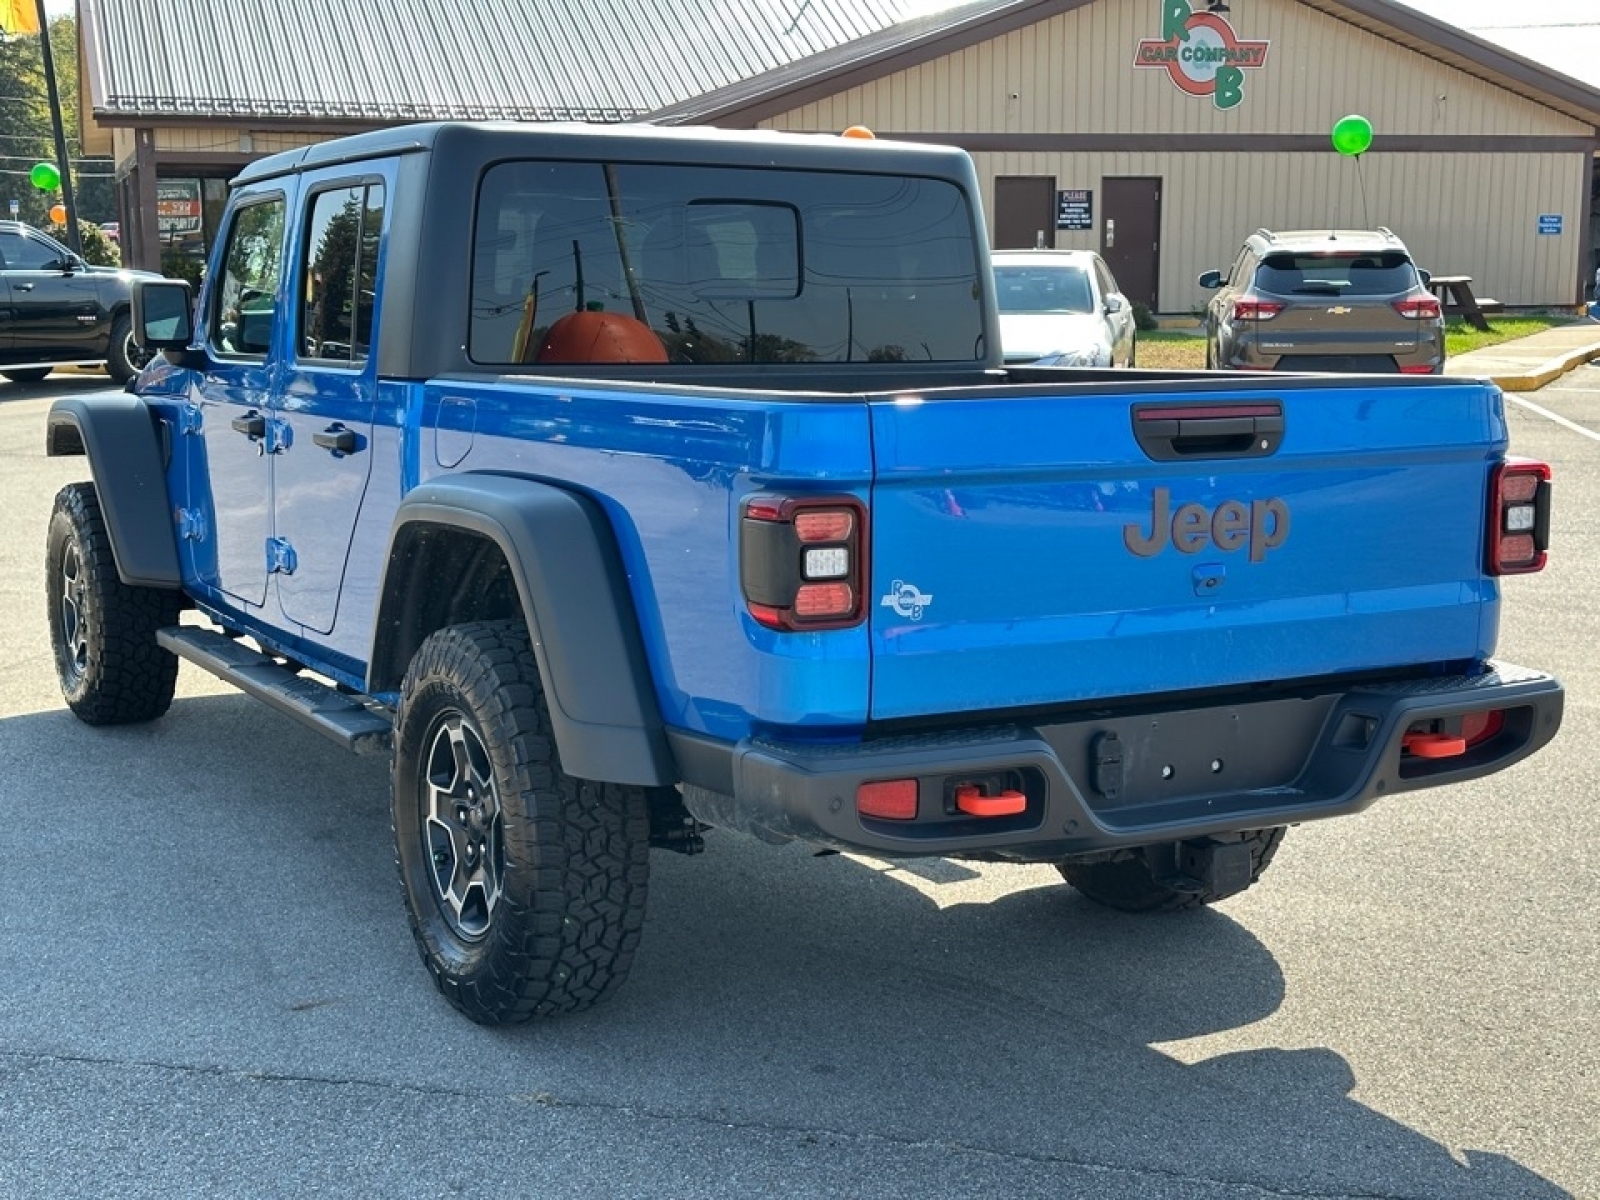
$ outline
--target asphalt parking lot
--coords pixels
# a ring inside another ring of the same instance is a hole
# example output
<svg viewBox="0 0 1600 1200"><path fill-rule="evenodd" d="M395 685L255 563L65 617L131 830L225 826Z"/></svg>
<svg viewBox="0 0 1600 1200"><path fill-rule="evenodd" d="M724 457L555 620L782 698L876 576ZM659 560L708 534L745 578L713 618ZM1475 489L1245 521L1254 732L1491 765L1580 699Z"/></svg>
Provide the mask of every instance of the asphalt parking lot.
<svg viewBox="0 0 1600 1200"><path fill-rule="evenodd" d="M501 1031L471 1026L432 992L407 932L388 832L386 764L354 758L186 666L172 713L148 727L93 731L64 711L51 667L41 580L45 524L56 487L84 475L84 461L43 457L43 419L51 396L105 384L89 375L0 391L0 964L0 1196L18 1196L980 1196L1081 1198L1426 1197L1447 1200L1600 1195L1600 780L1600 624L1600 366L1507 401L1515 452L1547 459L1557 473L1553 565L1541 575L1508 580L1501 656L1560 674L1569 688L1564 731L1544 754L1486 782L1399 797L1360 816L1293 829L1260 887L1206 912L1150 920L1103 912L1063 886L1053 869L935 861L904 867L712 835L704 857L653 856L650 918L631 979L612 1002L575 1018Z"/></svg>

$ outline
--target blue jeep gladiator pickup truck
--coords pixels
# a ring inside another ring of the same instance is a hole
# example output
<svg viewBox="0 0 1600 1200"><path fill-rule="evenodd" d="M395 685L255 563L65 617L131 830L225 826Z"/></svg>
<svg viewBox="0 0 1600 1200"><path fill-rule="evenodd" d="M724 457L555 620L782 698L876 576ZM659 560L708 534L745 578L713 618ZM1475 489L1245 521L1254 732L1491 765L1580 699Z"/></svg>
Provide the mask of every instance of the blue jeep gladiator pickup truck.
<svg viewBox="0 0 1600 1200"><path fill-rule="evenodd" d="M1289 825L1501 770L1545 745L1560 726L1563 689L1551 676L1495 662L1500 576L1545 562L1551 484L1545 465L1509 459L1501 394L1482 380L1004 368L975 171L959 150L832 137L608 127L433 124L355 136L263 159L238 176L198 300L182 282L141 283L134 326L157 357L127 393L60 400L48 415L48 453L87 455L92 480L61 491L49 527L47 588L56 662L68 706L90 724L146 721L168 710L181 656L360 752L392 753L393 830L412 928L437 987L473 1020L501 1022L585 1007L623 981L641 933L651 845L697 852L707 826L871 854L1050 863L1090 898L1131 911L1189 907L1240 892L1260 877Z"/></svg>

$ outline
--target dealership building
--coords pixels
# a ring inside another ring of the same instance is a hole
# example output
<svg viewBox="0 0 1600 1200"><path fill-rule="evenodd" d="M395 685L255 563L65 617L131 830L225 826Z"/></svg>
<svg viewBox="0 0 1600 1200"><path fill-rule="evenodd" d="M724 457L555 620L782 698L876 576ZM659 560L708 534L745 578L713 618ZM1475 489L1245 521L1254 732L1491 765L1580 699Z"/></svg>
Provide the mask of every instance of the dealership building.
<svg viewBox="0 0 1600 1200"><path fill-rule="evenodd" d="M1389 0L1006 0L965 5L906 20L901 0L644 0L565 6L559 25L538 26L553 10L495 0L461 0L441 27L439 8L405 0L255 0L249 7L217 0L78 0L86 149L114 155L125 241L136 266L201 254L212 236L229 177L254 157L357 130L430 119L635 120L828 133L863 124L881 136L959 145L973 154L995 245L1088 248L1104 253L1125 291L1161 314L1187 314L1205 304L1196 276L1229 265L1244 237L1256 229L1390 227L1434 274L1472 276L1475 290L1512 307L1566 307L1583 299L1600 251L1595 156L1600 147L1600 91ZM1359 155L1336 152L1329 132L1352 113L1371 123L1371 146ZM246 16L270 37L253 41L231 26Z"/></svg>

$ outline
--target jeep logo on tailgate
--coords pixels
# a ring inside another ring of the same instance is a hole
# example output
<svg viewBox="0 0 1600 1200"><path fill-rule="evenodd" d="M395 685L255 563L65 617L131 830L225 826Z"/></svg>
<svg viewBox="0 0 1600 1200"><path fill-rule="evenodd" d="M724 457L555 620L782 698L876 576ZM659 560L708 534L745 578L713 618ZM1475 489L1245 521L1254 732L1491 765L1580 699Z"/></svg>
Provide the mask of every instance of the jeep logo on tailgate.
<svg viewBox="0 0 1600 1200"><path fill-rule="evenodd" d="M1193 554L1202 551L1209 544L1224 552L1238 551L1248 545L1250 562L1262 562L1267 552L1284 544L1290 532L1290 508L1284 500L1275 497L1248 502L1227 499L1212 510L1199 503L1184 504L1172 513L1169 488L1154 488L1148 533L1138 523L1123 526L1125 547L1139 557L1154 557L1170 542L1180 553Z"/></svg>

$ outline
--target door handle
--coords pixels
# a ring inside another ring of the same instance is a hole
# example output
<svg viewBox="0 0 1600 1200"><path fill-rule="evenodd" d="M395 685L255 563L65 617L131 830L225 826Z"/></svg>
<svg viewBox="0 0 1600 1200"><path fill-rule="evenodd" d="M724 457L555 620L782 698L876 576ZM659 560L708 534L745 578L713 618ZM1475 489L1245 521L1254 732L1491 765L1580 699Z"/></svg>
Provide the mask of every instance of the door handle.
<svg viewBox="0 0 1600 1200"><path fill-rule="evenodd" d="M244 416L233 418L230 425L235 431L245 434L253 440L264 437L266 433L266 418L258 413L252 412Z"/></svg>
<svg viewBox="0 0 1600 1200"><path fill-rule="evenodd" d="M33 290L35 285L32 283L21 283L13 285L16 290L26 292Z"/></svg>
<svg viewBox="0 0 1600 1200"><path fill-rule="evenodd" d="M313 434L313 443L319 447L329 450L337 455L351 454L357 450L357 436L355 432L336 423L327 429Z"/></svg>
<svg viewBox="0 0 1600 1200"><path fill-rule="evenodd" d="M1276 452L1286 432L1283 408L1280 401L1185 404L1142 403L1132 406L1135 439L1147 457L1157 462L1270 456Z"/></svg>
<svg viewBox="0 0 1600 1200"><path fill-rule="evenodd" d="M1105 220L1105 237L1104 242L1105 248L1109 249L1114 248L1116 231L1114 218Z"/></svg>

